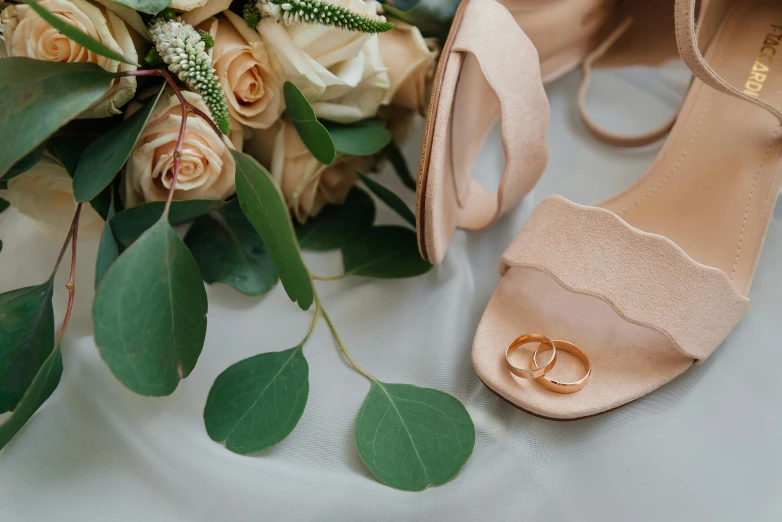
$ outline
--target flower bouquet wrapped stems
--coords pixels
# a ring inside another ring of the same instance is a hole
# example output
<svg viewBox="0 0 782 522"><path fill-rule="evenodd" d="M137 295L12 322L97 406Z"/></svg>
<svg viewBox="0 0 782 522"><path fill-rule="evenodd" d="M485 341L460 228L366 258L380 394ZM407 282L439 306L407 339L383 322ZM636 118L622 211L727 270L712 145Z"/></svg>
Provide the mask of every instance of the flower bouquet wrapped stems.
<svg viewBox="0 0 782 522"><path fill-rule="evenodd" d="M378 480L398 489L420 490L452 480L471 454L476 436L470 416L458 400L442 391L381 381L354 361L317 293L317 281L347 277L402 278L421 276L432 268L418 256L414 218L407 204L416 186L398 147L407 137L410 119L426 111L439 42L426 36L443 34L456 3L398 0L387 6L373 0L122 0L27 0L0 5L0 209L11 207L37 221L62 248L40 284L0 293L0 415L0 449L8 443L56 390L69 355L63 340L78 285L96 285L92 309L95 342L107 367L128 389L145 396L167 396L193 371L206 340L208 305L204 283L226 283L247 296L262 296L280 283L287 296L312 318L298 345L226 363L207 397L203 416L208 436L234 453L249 454L279 443L294 430L308 402L309 380L304 348L319 320L326 323L340 355L371 384L357 417L354 437L360 457ZM314 276L303 261L301 250L340 250L344 271L336 276ZM100 238L94 281L75 281L78 239L92 235ZM55 275L61 267L71 272L66 287L68 303L61 322L55 325L53 301ZM386 158L401 179L395 193L372 175ZM393 225L375 223L376 204L387 206L399 216ZM416 22L419 13L426 26L423 35Z"/></svg>

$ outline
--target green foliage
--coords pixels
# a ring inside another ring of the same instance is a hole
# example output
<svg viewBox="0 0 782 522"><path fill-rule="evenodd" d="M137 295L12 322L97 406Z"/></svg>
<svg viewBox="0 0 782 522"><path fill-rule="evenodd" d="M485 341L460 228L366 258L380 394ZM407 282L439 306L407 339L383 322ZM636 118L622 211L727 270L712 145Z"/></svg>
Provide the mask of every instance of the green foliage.
<svg viewBox="0 0 782 522"><path fill-rule="evenodd" d="M60 63L13 57L0 60L0 177L22 158L42 143L55 131L99 100L110 87L114 75L92 63Z"/></svg>
<svg viewBox="0 0 782 522"><path fill-rule="evenodd" d="M373 379L371 388L359 413L355 428L356 445L361 458L378 480L394 488L411 491L419 491L431 486L439 486L453 479L472 453L475 441L474 425L467 411L457 399L440 391L403 384L387 384Z"/></svg>
<svg viewBox="0 0 782 522"><path fill-rule="evenodd" d="M54 343L54 322L52 306L53 277L40 285L23 288L0 294L0 413L13 410L52 351Z"/></svg>
<svg viewBox="0 0 782 522"><path fill-rule="evenodd" d="M414 191L417 189L417 184L411 173L407 162L397 144L392 141L386 148L385 151L386 156L400 179L407 188Z"/></svg>
<svg viewBox="0 0 782 522"><path fill-rule="evenodd" d="M313 109L298 87L289 80L284 83L283 91L287 112L304 144L318 161L327 165L332 163L336 155L335 146L328 131L317 119Z"/></svg>
<svg viewBox="0 0 782 522"><path fill-rule="evenodd" d="M2 179L5 182L29 170L38 164L46 149L46 144L44 143L37 147L11 167L11 168Z"/></svg>
<svg viewBox="0 0 782 522"><path fill-rule="evenodd" d="M166 9L170 1L171 0L111 0L120 4L125 5L135 10L151 15L155 15Z"/></svg>
<svg viewBox="0 0 782 522"><path fill-rule="evenodd" d="M369 156L379 152L391 142L391 135L382 120L375 118L360 121L347 125L332 123L326 124L326 128L331 136L335 148L337 153L358 156Z"/></svg>
<svg viewBox="0 0 782 522"><path fill-rule="evenodd" d="M372 228L375 217L375 204L366 192L357 188L353 188L342 205L328 205L315 217L311 218L303 225L297 225L297 234L299 243L302 249L308 250L323 251L341 248L350 242L353 237Z"/></svg>
<svg viewBox="0 0 782 522"><path fill-rule="evenodd" d="M180 380L187 377L194 367L203 347L206 332L208 303L202 279L195 260L163 216L159 221L140 236L109 268L97 290L93 307L93 318L96 342L102 356L112 371L128 388L142 395L155 396L169 395L175 390Z"/></svg>
<svg viewBox="0 0 782 522"><path fill-rule="evenodd" d="M390 30L395 26L383 18L372 17L354 12L347 8L339 5L335 5L325 0L260 0L260 4L274 4L280 7L280 19L287 24L310 23L337 27L345 30L362 32L370 34L385 32Z"/></svg>
<svg viewBox="0 0 782 522"><path fill-rule="evenodd" d="M9 209L10 204L8 201L2 198L0 198L0 213L4 212L8 207Z"/></svg>
<svg viewBox="0 0 782 522"><path fill-rule="evenodd" d="M34 0L23 0L29 7L62 34L88 50L107 58L131 65L138 65L132 60L104 45L73 25L47 10Z"/></svg>
<svg viewBox="0 0 782 522"><path fill-rule="evenodd" d="M435 37L444 42L447 37L452 22L461 0L419 0L410 8L411 0L394 0L393 4L387 1L384 7L386 14L418 27L424 37Z"/></svg>
<svg viewBox="0 0 782 522"><path fill-rule="evenodd" d="M358 171L359 177L370 190L382 201L386 204L412 226L416 227L416 220L414 214L402 199L393 192L384 186L368 176Z"/></svg>
<svg viewBox="0 0 782 522"><path fill-rule="evenodd" d="M111 228L110 221L115 215L114 204L114 198L111 197L110 205L108 211L101 235L96 261L95 278L94 286L97 289L106 272L119 256L120 252L119 246Z"/></svg>
<svg viewBox="0 0 782 522"><path fill-rule="evenodd" d="M312 283L307 269L302 259L291 221L289 212L279 188L269 174L256 160L245 154L233 152L236 163L236 189L242 211L253 226L265 244L273 260L283 286L291 301L298 303L300 309L307 310L312 305L314 298Z"/></svg>
<svg viewBox="0 0 782 522"><path fill-rule="evenodd" d="M263 295L273 288L278 279L272 259L258 234L242 212L238 200L234 199L222 208L198 218L189 229L184 241L191 251L197 263L204 279L207 283L226 282L242 293L252 296Z"/></svg>
<svg viewBox="0 0 782 522"><path fill-rule="evenodd" d="M215 44L213 37L206 31L198 28L198 32L207 49L213 48Z"/></svg>
<svg viewBox="0 0 782 522"><path fill-rule="evenodd" d="M229 367L218 376L209 393L204 412L204 419L207 432L212 440L224 443L227 449L235 453L246 454L261 450L277 444L292 432L304 412L309 393L308 365L300 345L285 351L265 353L245 359Z"/></svg>
<svg viewBox="0 0 782 522"><path fill-rule="evenodd" d="M157 201L155 202L148 202L129 208L119 213L111 219L111 227L118 242L123 246L129 246L145 231L158 221L165 206L165 202ZM183 224L200 216L220 209L226 203L218 200L185 200L172 202L168 218L172 226Z"/></svg>
<svg viewBox="0 0 782 522"><path fill-rule="evenodd" d="M242 14L244 19L247 26L252 29L256 29L261 19L261 14L258 8L257 2L250 0L244 4Z"/></svg>
<svg viewBox="0 0 782 522"><path fill-rule="evenodd" d="M91 136L78 136L63 135L50 138L47 143L49 149L55 154L71 177L75 176L79 161L82 155L89 145L95 141L95 138ZM103 191L89 201L93 209L105 220L109 218L107 217L111 200L110 187L106 187Z"/></svg>
<svg viewBox="0 0 782 522"><path fill-rule="evenodd" d="M361 236L357 236L346 245L342 247L344 271L346 275L353 275L389 279L415 277L431 270L432 265L423 260L418 251L417 241L415 232L405 227L391 226L376 226Z"/></svg>
<svg viewBox="0 0 782 522"><path fill-rule="evenodd" d="M408 11L412 9L418 5L422 0L381 0L381 4L382 3L386 5L397 9L401 11Z"/></svg>
<svg viewBox="0 0 782 522"><path fill-rule="evenodd" d="M144 59L145 64L151 67L157 67L163 64L163 60L155 47L151 47Z"/></svg>
<svg viewBox="0 0 782 522"><path fill-rule="evenodd" d="M59 344L44 362L37 374L12 413L0 427L0 450L7 444L50 396L54 391L59 383L63 370L62 358Z"/></svg>
<svg viewBox="0 0 782 522"><path fill-rule="evenodd" d="M124 119L121 123L96 139L84 151L80 158L74 175L73 184L74 197L77 202L85 202L91 200L97 196L109 185L128 159L156 104L165 87L164 83L154 98L128 118Z"/></svg>

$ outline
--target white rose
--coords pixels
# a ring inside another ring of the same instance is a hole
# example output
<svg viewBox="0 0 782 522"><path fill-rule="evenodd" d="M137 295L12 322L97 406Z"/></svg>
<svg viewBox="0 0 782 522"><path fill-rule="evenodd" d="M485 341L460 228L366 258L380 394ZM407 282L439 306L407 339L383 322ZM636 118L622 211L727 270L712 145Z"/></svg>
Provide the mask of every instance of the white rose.
<svg viewBox="0 0 782 522"><path fill-rule="evenodd" d="M112 60L92 52L66 37L44 20L26 4L8 6L0 15L7 55L11 57L19 56L49 61L68 62L89 62L94 63L111 72L136 70L134 66ZM85 0L42 0L39 4L59 17L85 32L111 49L137 62L138 57L135 45L125 22L113 12L102 6L96 6ZM119 108L132 99L136 89L136 79L131 76L115 79L109 91L94 105L79 117L86 118L108 117L120 113Z"/></svg>
<svg viewBox="0 0 782 522"><path fill-rule="evenodd" d="M380 56L377 36L314 24L301 24L285 25L271 18L263 18L256 28L281 63L286 78L296 84L311 103L318 117L342 123L348 123L374 116L390 85L389 78ZM374 0L334 0L332 3L369 16L376 16L379 3Z"/></svg>
<svg viewBox="0 0 782 522"><path fill-rule="evenodd" d="M269 168L271 174L279 185L288 206L297 220L302 224L311 216L317 215L326 204L342 204L357 180L357 175L352 167L344 161L348 158L339 157L330 165L321 164L310 152L302 141L293 125L289 122L280 120L279 124L268 130L255 133L248 142L248 149L260 162ZM366 158L353 158L357 162L367 162Z"/></svg>
<svg viewBox="0 0 782 522"><path fill-rule="evenodd" d="M438 51L434 43L423 38L418 28L402 21L394 21L395 28L390 31L378 35L380 52L383 62L387 67L391 85L382 104L410 109L424 116L430 98Z"/></svg>
<svg viewBox="0 0 782 522"><path fill-rule="evenodd" d="M77 204L73 196L72 179L59 161L47 151L35 167L9 180L7 190L0 190L0 197L4 198L21 213L37 221L47 233L54 237L63 238L68 232ZM82 209L79 228L79 236L98 237L103 227L103 220L89 204L85 204Z"/></svg>
<svg viewBox="0 0 782 522"><path fill-rule="evenodd" d="M175 148L180 128L182 111L180 102L174 93L167 91L162 94L126 165L124 173L125 203L128 207L147 201L159 201L166 200L173 175L172 171ZM218 136L208 123L191 113L187 119L181 161L174 196L175 200L202 199L224 199L235 192L235 162L230 151L231 147L226 139ZM208 115L209 111L199 94L184 91L185 99ZM236 129L235 133L241 136L241 131Z"/></svg>
<svg viewBox="0 0 782 522"><path fill-rule="evenodd" d="M284 104L281 79L263 41L257 33L248 27L242 18L226 10L219 18L205 23L214 39L215 45L211 50L212 64L225 94L230 116L243 125L253 128L266 129L275 123L284 110Z"/></svg>

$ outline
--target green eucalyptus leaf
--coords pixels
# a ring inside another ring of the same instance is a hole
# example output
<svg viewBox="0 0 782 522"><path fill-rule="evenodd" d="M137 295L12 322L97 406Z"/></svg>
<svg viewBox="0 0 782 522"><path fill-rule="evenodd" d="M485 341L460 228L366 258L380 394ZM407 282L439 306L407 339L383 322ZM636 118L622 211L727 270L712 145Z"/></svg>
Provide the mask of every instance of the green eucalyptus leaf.
<svg viewBox="0 0 782 522"><path fill-rule="evenodd" d="M209 392L204 412L204 417L207 433L212 440L224 443L226 448L235 453L246 454L261 450L277 444L291 433L303 414L309 394L308 365L300 345L289 350L261 354L242 360L228 368L218 376Z"/></svg>
<svg viewBox="0 0 782 522"><path fill-rule="evenodd" d="M407 162L397 144L392 142L385 148L386 156L400 179L407 188L414 191L417 189L417 184L410 171Z"/></svg>
<svg viewBox="0 0 782 522"><path fill-rule="evenodd" d="M8 207L9 209L10 204L8 201L2 198L0 198L0 213L4 212Z"/></svg>
<svg viewBox="0 0 782 522"><path fill-rule="evenodd" d="M384 122L377 118L360 121L347 125L328 123L326 127L332 139L336 152L343 154L355 156L370 156L379 152L391 142L391 134L386 127Z"/></svg>
<svg viewBox="0 0 782 522"><path fill-rule="evenodd" d="M416 219L414 214L403 200L390 190L373 179L360 172L357 172L360 178L371 191L382 201L386 204L406 221L414 227L416 226Z"/></svg>
<svg viewBox="0 0 782 522"><path fill-rule="evenodd" d="M245 295L256 296L263 295L273 288L278 279L272 259L258 234L242 212L238 200L234 199L221 209L196 219L184 239L185 244L189 247L198 265L204 279L207 283L226 282Z"/></svg>
<svg viewBox="0 0 782 522"><path fill-rule="evenodd" d="M428 272L433 266L423 260L419 254L416 236L415 232L405 227L391 226L377 226L355 237L346 245L342 249L345 275L354 275L389 279L413 277Z"/></svg>
<svg viewBox="0 0 782 522"><path fill-rule="evenodd" d="M38 164L46 149L46 144L42 143L23 158L15 164L11 168L3 178L5 182L29 170Z"/></svg>
<svg viewBox="0 0 782 522"><path fill-rule="evenodd" d="M21 399L41 367L49 356L54 346L54 322L52 305L53 277L41 285L23 288L0 294L0 413L13 410Z"/></svg>
<svg viewBox="0 0 782 522"><path fill-rule="evenodd" d="M86 49L107 58L131 65L138 65L137 63L121 54L109 48L89 35L70 23L66 22L60 17L52 13L42 6L35 0L22 0L42 18L56 29L63 35L75 42Z"/></svg>
<svg viewBox="0 0 782 522"><path fill-rule="evenodd" d="M63 370L61 351L58 344L41 366L28 388L12 413L0 427L0 451L11 440L51 395L59 383Z"/></svg>
<svg viewBox="0 0 782 522"><path fill-rule="evenodd" d="M170 0L113 0L114 2L131 8L137 11L151 15L155 15L167 7L169 6Z"/></svg>
<svg viewBox="0 0 782 522"><path fill-rule="evenodd" d="M130 246L141 234L152 226L159 220L165 206L165 202L157 201L143 203L125 210L116 214L111 220L112 229L117 240L124 247ZM174 226L185 223L198 217L220 209L226 203L219 200L184 200L182 201L173 201L171 207L169 215L169 223Z"/></svg>
<svg viewBox="0 0 782 522"><path fill-rule="evenodd" d="M51 134L99 100L110 88L114 75L91 63L64 63L35 60L27 58L12 57L0 60L0 178L18 161L46 140Z"/></svg>
<svg viewBox="0 0 782 522"><path fill-rule="evenodd" d="M180 380L191 373L203 348L206 333L208 304L203 282L196 263L189 251L166 220L162 218L142 235L109 268L97 290L93 307L93 317L96 343L102 356L112 371L128 388L142 395L153 396L169 395L175 390Z"/></svg>
<svg viewBox="0 0 782 522"><path fill-rule="evenodd" d="M110 184L127 160L147 122L165 86L163 83L156 96L146 103L144 107L139 110L106 133L100 136L86 148L80 158L73 179L74 198L79 202L89 201L96 197Z"/></svg>
<svg viewBox="0 0 782 522"><path fill-rule="evenodd" d="M296 231L299 243L302 249L308 250L323 251L341 248L350 241L352 237L372 227L375 217L375 204L366 192L357 188L353 188L342 205L326 205L317 216L310 218L304 225L297 225Z"/></svg>
<svg viewBox="0 0 782 522"><path fill-rule="evenodd" d="M236 190L242 211L258 233L269 251L284 288L291 301L298 303L300 309L307 310L313 304L314 294L309 273L302 259L288 210L281 191L270 175L258 162L248 155L232 151L236 162Z"/></svg>
<svg viewBox="0 0 782 522"><path fill-rule="evenodd" d="M336 155L335 147L329 132L317 119L313 109L303 93L291 81L285 81L283 91L287 111L302 141L317 160L327 165L332 163Z"/></svg>
<svg viewBox="0 0 782 522"><path fill-rule="evenodd" d="M96 262L95 279L95 288L97 289L103 277L110 267L118 258L120 253L119 246L114 236L110 223L111 218L115 216L114 203L113 198L111 198L106 220L102 230Z"/></svg>
<svg viewBox="0 0 782 522"><path fill-rule="evenodd" d="M405 384L387 384L373 379L370 391L363 404L356 421L355 435L358 451L361 458L378 480L387 485L401 490L418 491L434 486L439 486L453 479L471 455L475 442L475 429L468 412L458 400L444 392Z"/></svg>
<svg viewBox="0 0 782 522"><path fill-rule="evenodd" d="M74 177L80 158L89 145L96 140L93 136L86 136L78 135L74 136L66 135L61 136L54 136L48 140L48 146L62 164L70 176ZM93 208L104 220L108 219L109 207L111 203L111 187L106 187L100 194L90 200L90 204Z"/></svg>
<svg viewBox="0 0 782 522"><path fill-rule="evenodd" d="M417 27L424 37L435 37L444 42L447 36L460 1L456 0L419 0L411 9L407 10L389 5L385 5L385 14L404 21ZM395 0L398 5L401 0Z"/></svg>
<svg viewBox="0 0 782 522"><path fill-rule="evenodd" d="M49 139L48 144L51 150L72 178L75 176L80 157L91 143L96 139L92 136L78 136L58 135Z"/></svg>

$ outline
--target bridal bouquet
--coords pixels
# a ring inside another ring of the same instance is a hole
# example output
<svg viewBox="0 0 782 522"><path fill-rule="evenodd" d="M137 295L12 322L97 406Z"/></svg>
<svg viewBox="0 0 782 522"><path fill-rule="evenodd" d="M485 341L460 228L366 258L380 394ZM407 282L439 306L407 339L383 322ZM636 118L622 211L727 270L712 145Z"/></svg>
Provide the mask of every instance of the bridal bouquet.
<svg viewBox="0 0 782 522"><path fill-rule="evenodd" d="M471 454L476 439L472 422L461 402L438 390L382 382L354 363L317 293L314 276L302 260L301 250L341 250L345 276L402 278L420 275L432 268L418 256L413 214L401 198L372 177L378 163L388 160L410 191L416 187L399 149L411 116L426 111L439 45L458 2L449 0L87 0L27 0L0 4L0 203L34 218L63 244L50 277L39 285L0 294L0 449L6 445L57 388L63 368L62 338L73 308L78 237L94 233L100 239L94 281L96 292L92 310L96 344L109 370L129 389L146 396L167 396L191 373L204 346L208 309L204 283L226 283L249 297L267 294L279 281L290 299L313 316L311 326L297 346L226 363L227 369L214 381L203 411L207 435L235 453L250 454L281 442L295 427L305 409L309 392L308 363L302 350L320 317L326 322L341 353L371 384L355 424L355 441L362 460L380 482L399 489L418 490L445 483L456 475ZM62 324L55 330L52 302L55 275L65 257L70 258L69 300ZM395 210L404 226L374 224L376 201Z"/></svg>

